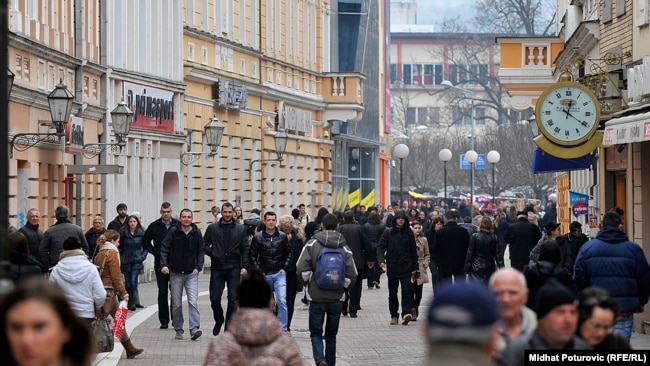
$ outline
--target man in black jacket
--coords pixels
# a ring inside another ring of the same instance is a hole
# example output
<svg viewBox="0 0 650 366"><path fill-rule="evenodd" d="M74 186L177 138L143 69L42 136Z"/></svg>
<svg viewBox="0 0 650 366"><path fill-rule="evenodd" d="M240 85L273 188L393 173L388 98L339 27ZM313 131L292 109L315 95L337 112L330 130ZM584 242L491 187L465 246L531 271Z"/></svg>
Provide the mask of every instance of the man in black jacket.
<svg viewBox="0 0 650 366"><path fill-rule="evenodd" d="M453 276L455 281L464 280L465 276L464 270L464 266L470 240L470 235L466 229L458 225L457 221L456 211L446 211L444 219L445 223L443 227L434 234L432 258L435 254L439 259L438 263L440 280L449 279Z"/></svg>
<svg viewBox="0 0 650 366"><path fill-rule="evenodd" d="M116 208L118 215L108 224L107 229L110 230L114 230L120 233L127 225L127 213L128 209L126 203L119 203Z"/></svg>
<svg viewBox="0 0 650 366"><path fill-rule="evenodd" d="M354 221L355 219L351 211L344 212L344 224L339 227L339 231L342 235L353 254L354 262L357 270L358 276L357 280L352 288L347 291L347 295L343 305L342 313L345 317L349 313L351 318L357 318L357 311L360 307L360 298L361 300L363 278L367 277L367 272L364 266L373 267L374 257L371 244L367 237L363 233L362 226Z"/></svg>
<svg viewBox="0 0 650 366"><path fill-rule="evenodd" d="M418 270L418 259L416 247L415 237L408 223L407 216L403 210L397 210L394 214L393 224L392 228L387 228L382 235L377 250L377 261L383 269L387 267L388 286L389 294L389 309L391 316L391 325L397 325L399 316L399 302L397 296L398 287L401 286L402 308L402 324L407 325L412 319L411 311L414 298L414 289L410 279Z"/></svg>
<svg viewBox="0 0 650 366"><path fill-rule="evenodd" d="M211 258L210 281L210 300L215 322L212 335L218 335L224 322L224 315L221 300L224 288L227 284L228 290L228 303L225 321L225 329L228 329L229 320L236 310L237 288L240 282L240 276L246 276L248 264L248 240L244 226L233 221L234 209L232 203L226 202L221 206L221 219L209 225L205 232L203 240L206 253Z"/></svg>
<svg viewBox="0 0 650 366"><path fill-rule="evenodd" d="M528 214L522 211L517 213L517 222L509 226L505 234L505 244L510 246L509 250L510 256L511 267L515 268L521 271L529 262L529 256L531 251L542 237L541 232L538 226L528 220ZM504 257L505 247L500 247L497 256L497 261L500 267L504 262Z"/></svg>
<svg viewBox="0 0 650 366"><path fill-rule="evenodd" d="M178 225L178 220L172 218L172 208L170 202L164 202L161 207L160 211L161 217L149 225L142 240L143 247L150 253L154 255L154 268L158 290L158 316L161 324L159 329L167 329L170 317L169 292L169 274L163 274L161 271L161 264L160 259L162 243L170 228Z"/></svg>
<svg viewBox="0 0 650 366"><path fill-rule="evenodd" d="M24 234L28 241L29 253L32 257L37 258L39 257L39 249L43 236L43 232L39 229L40 213L37 208L32 208L28 210L26 217L27 223L23 226L18 231Z"/></svg>
<svg viewBox="0 0 650 366"><path fill-rule="evenodd" d="M187 296L191 339L196 341L202 334L200 327L200 314L198 308L198 275L203 267L205 254L201 232L193 222L193 212L186 208L180 211L180 221L179 225L171 228L162 243L160 259L162 273L170 275L172 302L172 323L176 332L175 339L179 340L183 339L183 327L184 323L182 307L182 297L184 288Z"/></svg>
<svg viewBox="0 0 650 366"><path fill-rule="evenodd" d="M291 252L286 234L282 232L276 227L277 221L277 215L271 211L267 211L264 215L264 229L256 234L252 240L249 252L249 262L250 266L259 268L264 273L267 280L273 288L278 311L278 319L282 326L284 332L288 331L288 310L286 300L286 272L291 260Z"/></svg>

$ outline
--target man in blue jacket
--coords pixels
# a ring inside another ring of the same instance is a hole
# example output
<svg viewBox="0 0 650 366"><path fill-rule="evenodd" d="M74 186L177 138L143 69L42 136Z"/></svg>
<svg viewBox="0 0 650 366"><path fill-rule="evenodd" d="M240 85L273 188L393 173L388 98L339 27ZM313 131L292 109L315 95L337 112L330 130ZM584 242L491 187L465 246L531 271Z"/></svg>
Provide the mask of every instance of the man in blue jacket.
<svg viewBox="0 0 650 366"><path fill-rule="evenodd" d="M620 313L614 326L615 330L629 338L631 337L634 313L642 311L642 307L647 303L650 296L650 267L641 247L637 244L629 240L627 235L621 230L622 222L620 215L613 210L605 214L603 218L603 228L598 233L595 239L590 240L580 248L575 265L575 283L578 291L590 286L604 287L620 306Z"/></svg>

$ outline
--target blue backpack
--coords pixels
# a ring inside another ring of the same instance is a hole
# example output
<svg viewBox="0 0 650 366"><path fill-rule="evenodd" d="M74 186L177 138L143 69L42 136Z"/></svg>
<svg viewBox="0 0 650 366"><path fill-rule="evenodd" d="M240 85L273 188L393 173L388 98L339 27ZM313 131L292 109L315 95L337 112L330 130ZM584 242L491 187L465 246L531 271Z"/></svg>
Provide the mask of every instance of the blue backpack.
<svg viewBox="0 0 650 366"><path fill-rule="evenodd" d="M339 290L344 288L344 284L346 271L345 255L342 248L337 248L323 247L320 251L317 258L315 269L315 280L318 287L327 290Z"/></svg>

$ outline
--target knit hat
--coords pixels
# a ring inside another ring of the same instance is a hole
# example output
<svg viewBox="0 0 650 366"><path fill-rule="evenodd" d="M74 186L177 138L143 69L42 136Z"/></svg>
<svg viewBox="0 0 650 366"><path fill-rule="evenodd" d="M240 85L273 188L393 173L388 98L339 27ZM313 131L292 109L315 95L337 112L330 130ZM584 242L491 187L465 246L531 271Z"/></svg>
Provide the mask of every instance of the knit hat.
<svg viewBox="0 0 650 366"><path fill-rule="evenodd" d="M494 323L499 319L497 304L494 296L489 290L486 285L477 281L470 281L466 283L460 280L454 284L449 280L437 286L435 296L429 309L427 318L428 324L428 339L432 342L455 340L472 343L484 343L485 332L480 330L489 330Z"/></svg>
<svg viewBox="0 0 650 366"><path fill-rule="evenodd" d="M534 300L534 309L537 314L537 318L541 319L551 311L555 307L567 304L575 304L576 300L573 292L561 283L552 277L539 289Z"/></svg>

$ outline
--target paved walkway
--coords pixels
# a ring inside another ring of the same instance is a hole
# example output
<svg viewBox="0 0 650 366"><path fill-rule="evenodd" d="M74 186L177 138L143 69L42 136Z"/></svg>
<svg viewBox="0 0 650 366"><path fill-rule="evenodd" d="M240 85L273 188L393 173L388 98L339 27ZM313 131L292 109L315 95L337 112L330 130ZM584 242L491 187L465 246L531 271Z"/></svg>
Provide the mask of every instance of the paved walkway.
<svg viewBox="0 0 650 366"><path fill-rule="evenodd" d="M426 345L423 338L423 321L412 322L407 326L399 325L389 326L390 317L387 307L387 288L369 290L364 286L361 304L363 310L358 312L359 318L342 317L337 342L337 366L356 365L372 366L377 365L420 365L426 354ZM147 308L130 313L127 323L127 328L136 346L145 348L145 352L135 359L127 360L118 341L112 353L103 353L98 355L94 365L103 366L126 365L169 365L179 366L202 365L212 336L213 319L208 294L209 274L201 273L199 278L199 307L201 314L201 327L204 336L195 341L189 340L189 332L187 328L184 340L173 340L175 334L172 329L160 330L156 305L157 290L155 282L141 284L139 288L142 302ZM300 302L301 295L298 293L291 333L301 349L306 365L313 365L311 346L308 329L308 308ZM634 333L632 340L633 347L637 349L650 349L650 335ZM423 304L428 304L432 294L431 286L425 283ZM188 328L187 304L184 302L185 327ZM224 290L223 302L224 310L226 305ZM427 311L423 305L420 312Z"/></svg>

